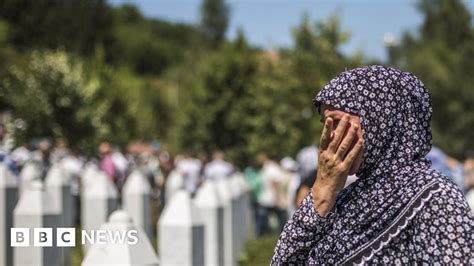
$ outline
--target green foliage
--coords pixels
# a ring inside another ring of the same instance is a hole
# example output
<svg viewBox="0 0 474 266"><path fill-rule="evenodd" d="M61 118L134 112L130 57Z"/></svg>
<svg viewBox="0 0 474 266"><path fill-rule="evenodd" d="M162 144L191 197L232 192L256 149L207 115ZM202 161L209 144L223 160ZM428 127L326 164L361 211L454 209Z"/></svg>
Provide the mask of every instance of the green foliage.
<svg viewBox="0 0 474 266"><path fill-rule="evenodd" d="M423 81L430 92L433 109L432 127L434 138L434 144L438 145L449 154L461 159L466 151L474 148L472 140L474 136L474 90L474 78L472 74L474 53L474 28L471 22L471 15L461 1L429 1L425 0L420 2L420 11L425 15L425 20L421 27L419 38L407 33L400 46L395 48L394 55L392 62L402 68L414 73Z"/></svg>
<svg viewBox="0 0 474 266"><path fill-rule="evenodd" d="M250 49L246 44L245 37L241 31L235 42L210 53L196 61L192 66L187 65L176 75L182 77L175 85L179 95L181 118L176 125L176 142L181 149L211 151L217 149L225 151L233 161L242 166L261 152L277 156L286 155L294 155L302 146L312 144L316 141L322 127L315 116L315 111L311 100L327 81L345 68L359 64L361 60L357 57L346 58L338 50L340 45L347 39L346 34L341 32L337 19L333 18L327 23L320 23L312 27L306 19L295 31L297 42L296 48L283 51L281 55L271 52ZM300 45L301 38L308 42L308 46Z"/></svg>
<svg viewBox="0 0 474 266"><path fill-rule="evenodd" d="M278 239L278 235L267 235L255 240L251 240L247 242L245 248L242 252L239 257L238 264L242 266L246 266L247 265L251 266L264 265L269 265L271 261L276 243Z"/></svg>
<svg viewBox="0 0 474 266"><path fill-rule="evenodd" d="M148 140L156 138L159 133L164 133L158 129L159 123L169 122L168 110L163 98L165 94L158 94L159 88L150 81L141 78L126 69L115 70L102 63L99 55L93 62L86 62L80 59L69 56L64 52L34 52L28 57L24 65L18 64L10 67L6 76L0 83L1 92L1 100L9 103L14 107L15 117L21 119L26 122L27 130L15 132L20 143L38 136L51 136L55 138L65 138L74 147L93 154L98 142L105 139L118 144L126 144L132 139L144 139Z"/></svg>
<svg viewBox="0 0 474 266"><path fill-rule="evenodd" d="M73 59L63 52L33 52L28 58L24 65L18 64L10 67L8 73L1 83L2 96L15 107L15 113L18 118L22 118L28 126L28 130L21 132L17 135L22 141L38 136L44 136L63 137L73 142L77 140L74 136L79 135L88 135L93 138L94 128L100 127L100 116L94 115L98 112L92 112L94 107L86 105L95 97L101 82L95 77L87 77L84 72L83 63L78 59Z"/></svg>
<svg viewBox="0 0 474 266"><path fill-rule="evenodd" d="M38 0L33 1L25 0L4 0L0 2L0 17L14 26L14 30L11 32L10 39L16 48L23 50L27 50L33 48L43 48L52 49L61 48L67 51L88 55L93 54L98 45L106 43L109 39L110 35L109 31L113 22L110 13L110 9L105 0L76 0L60 1Z"/></svg>
<svg viewBox="0 0 474 266"><path fill-rule="evenodd" d="M233 42L224 40L229 21L230 11L224 0L203 0L201 7L201 20L199 25L176 24L144 17L134 6L129 5L113 8L102 0L45 1L7 0L0 3L0 109L12 109L15 118L26 121L27 129L15 132L20 141L39 136L63 137L74 147L93 153L98 142L104 139L123 145L133 140L150 140L159 139L175 151L224 150L234 162L242 167L261 152L279 156L293 155L302 147L317 142L321 126L311 100L327 81L342 71L367 63L362 54L344 55L339 48L351 37L341 29L336 15L315 24L304 15L300 25L293 30L294 46L276 51L265 51L249 45L241 29ZM406 34L400 45L390 49L391 63L416 74L426 83L431 93L434 111L433 123L434 141L449 153L461 158L465 149L473 149L474 127L474 76L470 73L474 67L474 31L469 13L461 1L424 0L418 5L426 18L418 34Z"/></svg>
<svg viewBox="0 0 474 266"><path fill-rule="evenodd" d="M157 20L148 19L144 18L136 8L129 5L125 5L114 10L115 27L112 29L113 43L108 44L106 51L107 60L115 65L124 65L130 67L136 72L140 74L161 74L164 70L177 63L182 62L187 51L193 46L193 42L200 38L198 30L192 26L181 24L172 24Z"/></svg>

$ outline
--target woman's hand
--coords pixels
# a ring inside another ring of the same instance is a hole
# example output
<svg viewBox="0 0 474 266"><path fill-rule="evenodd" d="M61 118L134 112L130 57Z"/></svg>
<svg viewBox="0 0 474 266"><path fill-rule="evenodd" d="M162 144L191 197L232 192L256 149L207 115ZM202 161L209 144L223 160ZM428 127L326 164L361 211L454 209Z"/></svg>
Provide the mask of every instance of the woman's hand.
<svg viewBox="0 0 474 266"><path fill-rule="evenodd" d="M334 205L338 194L342 191L352 164L362 149L363 143L360 137L354 145L355 138L357 134L358 126L350 124L350 116L345 114L338 125L334 132L332 131L334 121L331 117L326 118L324 127L320 142L317 177L312 189L316 211L320 215L324 217L330 212Z"/></svg>

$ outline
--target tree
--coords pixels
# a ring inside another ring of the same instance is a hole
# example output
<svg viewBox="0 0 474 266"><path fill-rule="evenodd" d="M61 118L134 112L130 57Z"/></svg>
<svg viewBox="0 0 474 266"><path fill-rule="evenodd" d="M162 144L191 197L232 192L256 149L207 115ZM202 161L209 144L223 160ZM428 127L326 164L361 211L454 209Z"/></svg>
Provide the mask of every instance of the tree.
<svg viewBox="0 0 474 266"><path fill-rule="evenodd" d="M397 47L393 62L399 67L415 74L423 81L430 93L433 110L432 127L434 144L439 146L449 154L458 158L462 159L466 151L474 148L472 140L474 136L474 87L474 77L471 72L474 67L472 60L474 56L474 31L470 13L461 1L444 1L440 0L432 1L424 0L418 5L425 18L418 35L406 33L399 47Z"/></svg>
<svg viewBox="0 0 474 266"><path fill-rule="evenodd" d="M225 40L225 36L229 21L229 7L226 5L224 0L203 0L201 7L201 28L204 34L208 39L211 47L215 48L219 45Z"/></svg>
<svg viewBox="0 0 474 266"><path fill-rule="evenodd" d="M12 42L18 49L25 50L32 48L64 49L69 52L73 52L83 55L93 55L97 46L106 44L110 39L110 30L113 23L110 11L110 8L104 0L62 0L58 1L40 0L33 1L25 0L4 0L0 2L0 17L12 25L11 30L10 38Z"/></svg>
<svg viewBox="0 0 474 266"><path fill-rule="evenodd" d="M340 31L338 22L335 18L328 22L312 25L306 22L299 28L295 30L295 40L300 41L299 35L305 34L308 46L295 45L294 49L283 50L279 53L249 48L242 33L232 44L223 45L218 49L208 53L192 64L187 64L176 76L173 83L179 95L179 119L174 129L175 142L181 149L210 151L217 149L225 151L233 161L242 167L259 153L264 152L273 156L294 155L302 147L316 142L320 133L321 125L315 115L316 111L312 103L312 99L325 83L345 68L360 64L359 57L346 57L339 52L339 47L346 39L345 34Z"/></svg>

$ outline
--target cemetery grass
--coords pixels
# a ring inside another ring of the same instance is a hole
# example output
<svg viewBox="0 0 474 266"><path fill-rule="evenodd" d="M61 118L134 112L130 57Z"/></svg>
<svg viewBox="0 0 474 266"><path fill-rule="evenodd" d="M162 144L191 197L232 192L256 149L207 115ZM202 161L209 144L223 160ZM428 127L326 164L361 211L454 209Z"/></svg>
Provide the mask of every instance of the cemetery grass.
<svg viewBox="0 0 474 266"><path fill-rule="evenodd" d="M80 266L83 259L83 255L81 241L81 232L82 228L80 225L76 225L76 245L73 249L71 253L71 266Z"/></svg>
<svg viewBox="0 0 474 266"><path fill-rule="evenodd" d="M276 243L278 239L278 234L269 234L257 239L249 240L246 244L244 249L241 253L238 260L238 265L243 266L252 266L269 265L271 260Z"/></svg>

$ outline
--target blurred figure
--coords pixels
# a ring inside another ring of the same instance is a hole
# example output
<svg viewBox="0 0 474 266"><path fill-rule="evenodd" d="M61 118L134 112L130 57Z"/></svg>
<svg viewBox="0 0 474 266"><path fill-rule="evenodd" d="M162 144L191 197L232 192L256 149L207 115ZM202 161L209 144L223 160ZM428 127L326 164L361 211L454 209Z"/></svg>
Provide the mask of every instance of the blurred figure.
<svg viewBox="0 0 474 266"><path fill-rule="evenodd" d="M31 152L28 147L28 143L27 145L26 143L22 145L13 150L13 151L11 154L11 159L15 162L17 166L19 171L21 171L21 170L27 161L31 160Z"/></svg>
<svg viewBox="0 0 474 266"><path fill-rule="evenodd" d="M107 142L102 142L99 146L99 154L101 159L100 162L99 169L103 171L107 176L110 180L116 184L116 174L117 170L113 160L112 155L110 144Z"/></svg>
<svg viewBox="0 0 474 266"><path fill-rule="evenodd" d="M4 151L6 150L5 145L6 128L5 128L4 124L0 123L0 150Z"/></svg>
<svg viewBox="0 0 474 266"><path fill-rule="evenodd" d="M190 153L185 153L184 158L178 161L176 165L176 169L183 175L184 181L184 188L193 195L196 192L198 185L200 177L200 173L202 166L202 162L198 159L191 157Z"/></svg>
<svg viewBox="0 0 474 266"><path fill-rule="evenodd" d="M298 163L290 157L284 157L280 162L281 167L285 170L287 175L288 175L288 179L286 195L285 202L286 200L287 217L291 217L296 209L295 206L295 202L297 190L301 182L301 178L298 173L299 167Z"/></svg>
<svg viewBox="0 0 474 266"><path fill-rule="evenodd" d="M259 220L258 212L259 208L259 199L261 195L262 187L262 178L260 173L257 169L261 168L255 160L250 161L250 166L246 167L244 171L244 176L251 189L251 205L253 217L254 217L255 225L259 224L258 220ZM260 235L260 228L257 226L254 227L254 232L257 237Z"/></svg>
<svg viewBox="0 0 474 266"><path fill-rule="evenodd" d="M303 180L306 177L317 168L318 164L318 153L319 151L316 145L312 145L304 148L299 151L296 157L296 161L297 161L300 167L299 173Z"/></svg>
<svg viewBox="0 0 474 266"><path fill-rule="evenodd" d="M465 184L463 173L463 165L453 158L452 158L447 155L439 148L435 146L432 146L431 151L427 154L426 158L430 160L432 164L432 168L441 172L452 179L456 183L463 193L466 193L466 189Z"/></svg>
<svg viewBox="0 0 474 266"><path fill-rule="evenodd" d="M51 160L52 164L56 163L60 161L69 155L69 151L67 147L66 141L63 139L59 139L58 141L57 139L56 145L52 151L51 154Z"/></svg>
<svg viewBox="0 0 474 266"><path fill-rule="evenodd" d="M79 225L80 221L80 209L81 211L80 204L80 177L82 173L85 163L85 159L80 157L78 150L72 150L72 152L69 152L59 163L63 166L64 170L70 174L72 178L71 182L70 191L74 199L75 209L75 213L74 222Z"/></svg>
<svg viewBox="0 0 474 266"><path fill-rule="evenodd" d="M469 191L474 190L474 150L471 150L466 153L466 159L463 165L464 182L466 190L467 191Z"/></svg>
<svg viewBox="0 0 474 266"><path fill-rule="evenodd" d="M207 153L202 151L199 151L197 157L199 161L200 159L201 163L201 168L199 174L199 178L197 187L200 187L203 182L204 182L205 178L205 169L207 165L209 162L209 158Z"/></svg>
<svg viewBox="0 0 474 266"><path fill-rule="evenodd" d="M226 161L225 160L225 156L223 152L218 151L213 154L213 160L207 164L204 168L204 176L206 180L215 181L219 181L227 178L231 176L234 172L234 168L232 164Z"/></svg>
<svg viewBox="0 0 474 266"><path fill-rule="evenodd" d="M3 163L14 175L18 176L19 172L16 164L14 160L10 157L9 150L5 142L6 134L6 129L4 125L0 123L0 163Z"/></svg>
<svg viewBox="0 0 474 266"><path fill-rule="evenodd" d="M464 174L464 179L466 190L466 199L472 211L474 212L474 150L471 150L466 153L466 159L463 166Z"/></svg>
<svg viewBox="0 0 474 266"><path fill-rule="evenodd" d="M273 214L277 221L277 227L280 231L285 221L285 214L286 210L281 211L278 207L278 189L279 183L284 178L284 174L278 163L261 153L258 160L262 163L261 177L262 175L262 191L258 201L257 218L257 236L260 236L270 231L269 222L270 216Z"/></svg>
<svg viewBox="0 0 474 266"><path fill-rule="evenodd" d="M38 148L33 154L33 161L35 161L39 166L41 170L41 179L44 180L49 169L51 165L51 145L49 141L45 139L42 139L38 144Z"/></svg>

